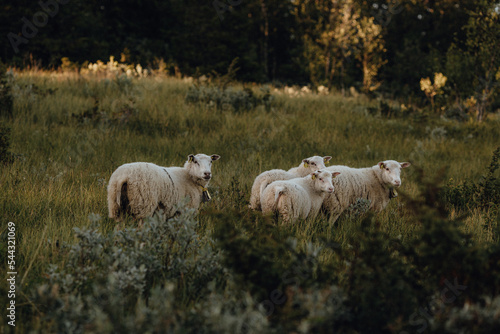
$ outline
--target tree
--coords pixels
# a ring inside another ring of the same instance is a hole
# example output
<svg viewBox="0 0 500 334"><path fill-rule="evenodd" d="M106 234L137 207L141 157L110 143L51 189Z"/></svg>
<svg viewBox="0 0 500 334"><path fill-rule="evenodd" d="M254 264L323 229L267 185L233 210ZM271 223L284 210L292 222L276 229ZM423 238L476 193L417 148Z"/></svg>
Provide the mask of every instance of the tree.
<svg viewBox="0 0 500 334"><path fill-rule="evenodd" d="M337 21L332 34L334 47L340 50L341 57L338 63L341 71L340 75L342 92L344 92L345 63L351 56L355 55L360 51L355 49L355 45L359 42L359 27L358 23L360 18L360 11L352 0L346 0L343 4L337 11Z"/></svg>
<svg viewBox="0 0 500 334"><path fill-rule="evenodd" d="M334 30L337 25L339 6L336 2L330 0L322 1L313 1L301 0L296 3L294 15L297 19L300 29L298 34L302 40L303 50L301 63L307 64L307 70L311 81L316 85L323 84L331 87L334 76L339 68L342 60L341 51L336 46L334 34Z"/></svg>
<svg viewBox="0 0 500 334"><path fill-rule="evenodd" d="M387 61L382 57L385 52L384 41L382 37L382 30L381 26L374 23L374 17L363 17L357 25L359 48L356 57L361 63L363 72L363 89L366 93L374 91L378 89L381 83L375 80L380 69Z"/></svg>
<svg viewBox="0 0 500 334"><path fill-rule="evenodd" d="M451 0L433 1L409 0L405 1L385 0L366 0L367 4L363 11L371 13L376 17L375 23L382 25L385 42L387 65L380 70L379 76L384 82L384 89L393 95L412 99L416 96L422 96L419 84L421 78L431 76L438 71L444 73L449 77L443 66L446 61L446 54L453 42L461 49L466 38L463 28L467 23L469 18L469 11L476 7L476 0L463 0L459 1Z"/></svg>
<svg viewBox="0 0 500 334"><path fill-rule="evenodd" d="M480 122L484 119L494 96L498 94L498 85L500 81L500 16L496 1L486 0L481 0L475 11L471 13L469 21L465 28L467 35L467 40L466 45L467 49L465 53L473 62L475 76L474 85L474 96L477 101L476 106L476 119Z"/></svg>
<svg viewBox="0 0 500 334"><path fill-rule="evenodd" d="M345 88L346 73L352 70L351 59L355 59L362 70L363 91L370 92L375 90L381 85L376 80L377 74L385 62L382 55L385 51L384 42L382 35L382 27L375 22L373 17L363 16L360 6L353 0L348 0L341 2L330 0L332 1L315 1L316 11L311 10L311 6L307 7L307 1L302 2L297 9L307 16L309 10L309 20L317 19L316 25L304 34L305 57L309 65L311 80L317 84L325 84L331 87L335 79L339 79L342 92Z"/></svg>

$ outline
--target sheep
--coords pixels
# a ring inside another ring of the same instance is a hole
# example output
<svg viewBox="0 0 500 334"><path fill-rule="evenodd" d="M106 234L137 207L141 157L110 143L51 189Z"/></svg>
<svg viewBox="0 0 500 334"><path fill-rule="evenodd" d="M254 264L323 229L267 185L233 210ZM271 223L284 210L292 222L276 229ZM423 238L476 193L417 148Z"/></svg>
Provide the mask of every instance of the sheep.
<svg viewBox="0 0 500 334"><path fill-rule="evenodd" d="M198 209L201 202L211 200L207 188L208 184L212 177L211 168L212 162L219 159L220 155L190 154L183 167L162 167L152 163L138 162L125 164L117 168L110 177L108 188L108 199L109 217L120 222L125 213L137 219L141 224L144 218L152 216L156 211L163 210L163 214L166 219L173 217L176 213L176 207L185 197L189 197L188 207Z"/></svg>
<svg viewBox="0 0 500 334"><path fill-rule="evenodd" d="M280 180L287 180L299 177L304 177L315 171L325 168L325 164L333 157L329 156L322 157L318 156L314 156L303 160L302 160L301 164L297 167L292 168L287 171L280 169L275 169L264 172L257 176L252 187L249 207L254 210L261 210L261 205L260 200L262 191L272 182Z"/></svg>
<svg viewBox="0 0 500 334"><path fill-rule="evenodd" d="M402 168L406 168L412 165L408 162L399 162L392 160L380 161L376 166L365 168L351 168L347 166L331 166L325 169L331 172L340 172L341 176L335 179L333 183L337 190L334 194L330 194L325 197L322 208L326 213L330 214L330 221L335 222L342 213L359 198L370 200L370 205L369 209L376 212L380 212L387 206L391 199L397 196L396 188L401 185L401 180L400 176Z"/></svg>
<svg viewBox="0 0 500 334"><path fill-rule="evenodd" d="M324 169L313 172L308 176L301 178L296 178L289 180L272 182L269 186L264 189L261 199L262 211L264 214L273 213L280 213L284 222L293 222L299 219L314 218L318 213L325 197L326 193L333 193L334 187L332 184L332 178L334 178L340 173L336 172L332 173Z"/></svg>

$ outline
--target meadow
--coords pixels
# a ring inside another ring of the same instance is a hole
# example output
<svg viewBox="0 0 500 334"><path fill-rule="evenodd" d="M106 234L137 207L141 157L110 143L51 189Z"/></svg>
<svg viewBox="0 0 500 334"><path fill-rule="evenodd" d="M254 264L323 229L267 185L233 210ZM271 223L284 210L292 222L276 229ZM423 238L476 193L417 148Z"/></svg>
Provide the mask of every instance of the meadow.
<svg viewBox="0 0 500 334"><path fill-rule="evenodd" d="M1 115L2 131L10 133L9 160L1 166L0 187L1 242L0 257L3 267L7 262L7 222L15 222L17 284L16 289L16 327L9 326L2 310L1 332L64 333L162 332L249 333L387 333L440 332L487 333L499 329L500 302L499 184L493 156L500 142L500 114L491 114L485 122L470 121L461 123L390 100L382 102L362 95L344 96L336 92L325 95L310 93L292 97L279 88L237 83L230 84L233 94L248 93L257 103L239 109L230 103L190 102L186 95L206 84L165 76L140 77L83 75L70 72L17 71L9 79L13 100L12 116ZM365 168L387 159L412 162L412 166L402 171L400 194L381 214L372 215L354 207L333 225L324 215L289 226L247 210L253 178L265 170L298 166L303 158L315 155L332 155L331 163ZM190 213L165 223L153 218L139 231L132 220L127 221L123 230L115 230L116 223L107 217L106 188L111 173L123 163L145 161L164 166L182 166L190 153L221 154L221 159L213 164L213 178L209 186L213 201L203 205L199 213ZM439 299L440 293L451 284L466 286L454 299ZM2 308L7 304L8 281L0 281ZM381 106L389 106L393 113L386 115ZM428 318L418 313L421 308L429 311Z"/></svg>

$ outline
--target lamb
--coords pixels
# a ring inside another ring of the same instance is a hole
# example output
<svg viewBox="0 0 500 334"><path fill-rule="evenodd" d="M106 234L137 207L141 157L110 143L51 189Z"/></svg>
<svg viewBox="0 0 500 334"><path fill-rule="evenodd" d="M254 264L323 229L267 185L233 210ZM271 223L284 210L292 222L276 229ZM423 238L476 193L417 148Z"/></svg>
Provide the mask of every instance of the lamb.
<svg viewBox="0 0 500 334"><path fill-rule="evenodd" d="M324 169L313 172L308 176L301 178L296 178L289 180L272 182L269 186L264 189L261 198L262 211L264 214L269 213L280 213L284 222L293 222L299 219L314 218L318 213L325 197L326 193L330 194L334 192L334 187L332 184L332 178L334 178L340 173L336 172L332 173Z"/></svg>
<svg viewBox="0 0 500 334"><path fill-rule="evenodd" d="M380 212L387 206L391 199L397 196L396 188L401 185L401 180L400 176L402 168L406 168L412 165L408 162L399 162L392 160L380 161L376 166L365 168L351 168L347 166L331 166L325 169L331 172L340 172L341 176L335 179L333 183L338 191L325 197L322 208L326 213L330 214L331 221L335 222L338 218L350 205L355 203L358 198L366 199L370 201L370 205L369 209L376 212Z"/></svg>
<svg viewBox="0 0 500 334"><path fill-rule="evenodd" d="M185 197L189 197L188 207L198 209L202 201L208 201L210 197L207 188L208 184L212 177L211 168L212 162L219 159L220 155L190 154L183 167L162 167L152 163L139 162L125 164L117 168L110 177L108 188L108 199L109 217L119 221L127 214L142 222L143 218L150 217L157 211L161 209L166 219L173 217L176 213L176 207Z"/></svg>
<svg viewBox="0 0 500 334"><path fill-rule="evenodd" d="M297 167L292 168L287 171L280 169L275 169L264 172L257 176L252 187L249 207L254 210L261 210L261 203L260 199L263 191L270 183L280 180L288 180L300 177L304 177L315 171L325 168L325 164L333 157L329 156L322 157L318 156L314 156L303 160L302 160L301 164Z"/></svg>

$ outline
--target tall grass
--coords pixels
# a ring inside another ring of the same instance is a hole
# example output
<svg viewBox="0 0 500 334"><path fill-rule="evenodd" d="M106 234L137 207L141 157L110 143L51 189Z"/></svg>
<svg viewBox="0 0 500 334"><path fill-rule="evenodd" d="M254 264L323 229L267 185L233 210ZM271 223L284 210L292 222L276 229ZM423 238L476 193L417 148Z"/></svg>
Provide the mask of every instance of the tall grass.
<svg viewBox="0 0 500 334"><path fill-rule="evenodd" d="M412 162L412 167L403 171L401 197L394 201L377 217L383 232L404 242L413 238L420 225L416 224L404 198L418 197L422 174L415 172L421 169L427 177L438 175L443 168L446 172L443 183L452 178L457 184L466 181L477 182L485 173L493 152L500 141L500 122L498 117L486 122L461 124L439 118L431 118L417 122L413 117L389 119L369 113L378 103L363 97L353 98L334 94L319 96L312 94L293 98L275 93L271 109L260 106L247 111L220 110L203 103L186 103L185 98L191 83L178 79L161 77L108 79L47 72L18 72L12 81L14 101L13 117L3 121L11 130L14 161L1 167L0 186L0 213L2 220L0 235L4 238L7 221L16 222L17 235L16 258L21 309L32 304L30 294L43 282L50 263L63 265L68 257L61 250L62 245L76 243L73 227L84 228L90 225L89 215L96 214L102 217L98 230L105 234L114 230L115 223L107 218L106 188L111 172L123 163L145 161L165 166L181 165L191 153L219 154L223 158L213 165L213 179L210 185L213 200L200 210L198 233L210 236L220 220L210 214L211 210L237 210L245 212L253 179L260 173L273 168L287 169L298 165L303 158L315 155L332 155L332 163L366 168L386 159ZM308 243L325 240L339 244L341 248L352 247L348 242L359 232L357 223L363 218L344 215L334 226L322 215L313 221L303 221L291 226L278 226L278 234L296 237L299 248L307 249ZM478 244L489 244L495 239L495 230L485 228L485 214L475 210L464 219L462 228ZM35 317L36 311L21 312L20 328L31 328L29 317ZM326 251L319 256L320 264L334 262L334 252ZM4 279L0 284L3 299L6 283ZM0 259L5 260L6 250L2 245ZM463 212L455 211L451 216L459 216Z"/></svg>

